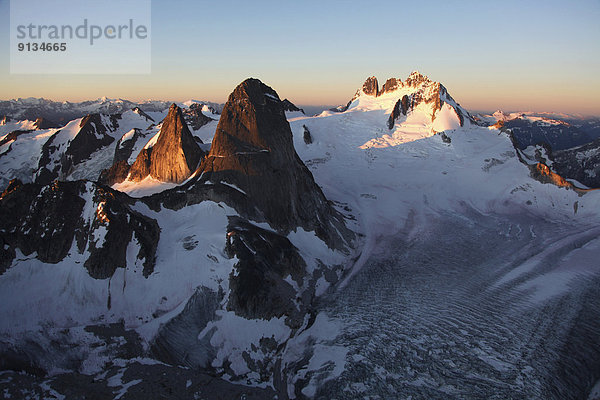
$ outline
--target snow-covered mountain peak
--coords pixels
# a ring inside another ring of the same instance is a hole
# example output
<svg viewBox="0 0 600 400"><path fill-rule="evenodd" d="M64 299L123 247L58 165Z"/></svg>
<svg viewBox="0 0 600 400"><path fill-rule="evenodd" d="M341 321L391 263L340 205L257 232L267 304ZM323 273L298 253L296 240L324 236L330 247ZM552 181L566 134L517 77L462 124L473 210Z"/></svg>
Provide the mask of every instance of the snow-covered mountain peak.
<svg viewBox="0 0 600 400"><path fill-rule="evenodd" d="M411 86L415 87L423 83L435 83L432 81L426 76L415 70L415 71L412 72L406 80L405 83L407 86Z"/></svg>
<svg viewBox="0 0 600 400"><path fill-rule="evenodd" d="M404 82L398 78L389 78L380 90L377 78L373 76L367 79L346 107L335 110L362 120L377 120L379 134L366 142L364 147L387 147L427 137L439 132L460 128L472 120L468 112L457 103L449 94L447 90L441 83L433 81L415 70Z"/></svg>

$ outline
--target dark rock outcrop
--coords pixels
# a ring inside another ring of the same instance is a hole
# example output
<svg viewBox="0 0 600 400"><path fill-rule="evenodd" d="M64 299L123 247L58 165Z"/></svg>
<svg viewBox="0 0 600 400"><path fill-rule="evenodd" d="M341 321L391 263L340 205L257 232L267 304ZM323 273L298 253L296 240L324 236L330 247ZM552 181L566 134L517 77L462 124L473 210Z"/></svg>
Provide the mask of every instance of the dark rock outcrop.
<svg viewBox="0 0 600 400"><path fill-rule="evenodd" d="M393 128L396 120L402 115L405 116L407 115L408 111L412 109L412 98L405 94L402 98L397 101L387 123L389 130Z"/></svg>
<svg viewBox="0 0 600 400"><path fill-rule="evenodd" d="M333 209L315 182L310 172L300 159L294 150L291 130L285 116L282 103L274 90L256 79L247 79L236 88L230 96L223 110L209 153L199 168L199 183L209 182L214 183L224 182L237 187L252 206L245 209L255 208L269 224L282 233L301 227L308 231L313 231L329 245L338 248L344 248L347 244L347 239L353 236L344 224L343 217Z"/></svg>
<svg viewBox="0 0 600 400"><path fill-rule="evenodd" d="M82 254L86 251L89 255L84 265L92 277L102 279L110 277L118 267L125 267L127 248L134 236L139 244L138 259L143 260L143 272L146 277L154 270L155 254L160 232L157 222L129 208L130 197L85 181L63 182L56 181L47 186L28 184L12 181L0 198L0 273L9 267L16 255L17 248L25 255L30 255L35 252L38 260L48 263L59 263L75 248Z"/></svg>
<svg viewBox="0 0 600 400"><path fill-rule="evenodd" d="M39 130L57 128L59 127L59 124L53 122L47 119L41 117L36 119L35 124L34 122L35 129Z"/></svg>
<svg viewBox="0 0 600 400"><path fill-rule="evenodd" d="M167 116L164 120L158 139L153 147L141 151L131 168L130 180L140 181L149 175L154 178L161 181L179 183L185 180L193 173L204 153L199 147L187 126L180 108L174 104L170 108Z"/></svg>
<svg viewBox="0 0 600 400"><path fill-rule="evenodd" d="M337 107L333 108L330 108L329 111L336 112L343 112L347 111L353 100L351 100L345 105L341 105Z"/></svg>
<svg viewBox="0 0 600 400"><path fill-rule="evenodd" d="M80 124L80 130L70 143L65 153L65 157L63 163L62 170L68 172L71 167L90 157L90 155L99 149L113 142L114 138L108 134L116 124L116 120L121 116L115 115L108 117L110 121L106 126L100 114L92 114L83 118Z"/></svg>
<svg viewBox="0 0 600 400"><path fill-rule="evenodd" d="M131 110L135 113L143 117L148 121L155 122L155 120L142 110L138 107L135 107Z"/></svg>
<svg viewBox="0 0 600 400"><path fill-rule="evenodd" d="M362 90L366 95L374 96L378 96L379 94L379 89L378 82L376 77L373 76L368 78L367 79L363 85Z"/></svg>
<svg viewBox="0 0 600 400"><path fill-rule="evenodd" d="M504 127L510 129L518 142L520 149L524 149L529 146L538 144L544 142L549 144L554 151L563 150L583 145L592 141L592 138L576 126L563 121L553 120L548 120L532 121L524 114L523 116L504 121Z"/></svg>
<svg viewBox="0 0 600 400"><path fill-rule="evenodd" d="M109 186L125 181L129 173L131 167L126 160L122 160L115 163L108 169L103 170L100 175L98 179L98 183Z"/></svg>
<svg viewBox="0 0 600 400"><path fill-rule="evenodd" d="M398 79L394 78L389 78L384 84L381 89L379 93L379 95L386 93L395 91L397 88L402 86L402 81Z"/></svg>
<svg viewBox="0 0 600 400"><path fill-rule="evenodd" d="M561 175L569 178L574 179L591 188L600 188L600 138L590 143L577 147L552 153L547 150L547 154L551 156L554 161L552 165L553 169Z"/></svg>
<svg viewBox="0 0 600 400"><path fill-rule="evenodd" d="M298 286L302 286L306 268L306 264L296 249L287 238L273 232L259 228L240 218L231 217L228 229L226 252L231 257L235 257L239 260L235 266L235 271L231 273L229 286L231 291L229 296L228 309L234 311L239 315L249 319L258 318L269 319L273 317L287 316L289 325L297 328L301 323L305 310L300 310L295 301L297 294L293 286L284 279L289 275ZM308 305L309 301L301 303Z"/></svg>
<svg viewBox="0 0 600 400"><path fill-rule="evenodd" d="M0 141L0 146L1 146L9 142L16 140L21 135L32 132L31 130L16 130L9 133L1 140Z"/></svg>
<svg viewBox="0 0 600 400"><path fill-rule="evenodd" d="M134 132L132 136L124 140L122 136L118 141L115 150L113 161L113 163L117 163L121 161L127 161L131 157L134 147L136 143L140 138L144 136L141 130L137 128L134 128ZM125 137L128 133L123 136Z"/></svg>
<svg viewBox="0 0 600 400"><path fill-rule="evenodd" d="M198 370L210 368L211 362L214 358L216 351L210 344L210 335L199 341L198 336L206 327L209 322L215 320L217 311L220 307L224 296L222 292L217 292L205 287L198 287L186 304L182 312L162 325L158 333L152 342L150 351L153 357L171 365L180 365Z"/></svg>
<svg viewBox="0 0 600 400"><path fill-rule="evenodd" d="M465 115L464 117L463 113L459 107L452 106L452 107L454 110L459 119L460 126L463 127L464 125L465 119Z"/></svg>
<svg viewBox="0 0 600 400"><path fill-rule="evenodd" d="M62 129L56 132L43 144L41 155L35 175L35 182L39 184L46 185L58 178L62 179L70 173L76 165L90 158L91 155L98 150L112 143L115 139L110 134L118 125L117 121L120 117L119 114L108 116L97 114L89 114L81 120L77 134L70 140L61 140L60 138L63 134Z"/></svg>
<svg viewBox="0 0 600 400"><path fill-rule="evenodd" d="M202 111L203 105L198 103L193 103L186 109L182 110L186 123L194 130L198 130L203 126L213 121L213 119L205 115Z"/></svg>
<svg viewBox="0 0 600 400"><path fill-rule="evenodd" d="M303 109L297 107L297 106L287 99L282 100L282 104L284 111L289 112L300 112L303 114L305 114Z"/></svg>
<svg viewBox="0 0 600 400"><path fill-rule="evenodd" d="M313 141L313 139L310 131L306 125L303 125L303 139L306 145L307 144L311 144Z"/></svg>

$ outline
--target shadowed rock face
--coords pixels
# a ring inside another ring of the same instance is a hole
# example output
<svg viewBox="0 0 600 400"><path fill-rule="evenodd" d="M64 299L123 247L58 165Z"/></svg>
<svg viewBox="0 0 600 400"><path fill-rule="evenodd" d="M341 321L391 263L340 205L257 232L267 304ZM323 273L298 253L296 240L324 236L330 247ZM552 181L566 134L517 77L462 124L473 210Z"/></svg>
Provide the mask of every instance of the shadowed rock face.
<svg viewBox="0 0 600 400"><path fill-rule="evenodd" d="M307 294L307 302L299 304L295 302L297 294L292 284L285 280L285 276L290 276L298 286L302 287L306 266L298 251L287 238L267 230L259 228L238 217L230 217L226 253L231 257L235 256L239 260L230 276L230 291L228 305L228 309L235 311L239 315L249 319L258 318L269 319L273 317L287 316L288 324L297 328L301 325L305 311L304 306L310 302L311 295Z"/></svg>
<svg viewBox="0 0 600 400"><path fill-rule="evenodd" d="M394 125L396 120L402 115L407 116L408 111L412 109L412 99L408 95L404 95L402 98L397 101L391 114L388 120L388 129L392 129Z"/></svg>
<svg viewBox="0 0 600 400"><path fill-rule="evenodd" d="M139 245L138 259L143 259L143 272L146 277L154 270L155 254L160 232L158 225L155 221L131 209L129 205L129 198L122 194L84 181L64 182L56 181L46 187L36 184L22 184L17 181L12 181L0 198L0 275L8 268L17 254L16 249L25 255L37 253L37 259L46 263L58 263L76 248L80 254L90 254L84 265L92 277L99 279L111 277L117 268L126 266L126 254L128 245L135 236Z"/></svg>
<svg viewBox="0 0 600 400"><path fill-rule="evenodd" d="M553 168L562 176L575 179L587 186L593 188L600 188L600 138L594 141L582 146L566 150L555 152L552 156L554 161ZM546 154L552 154L548 150Z"/></svg>
<svg viewBox="0 0 600 400"><path fill-rule="evenodd" d="M183 111L186 122L191 126L193 130L198 130L203 126L213 121L213 119L205 115L202 111L203 105L201 104L195 103L191 104L187 110Z"/></svg>
<svg viewBox="0 0 600 400"><path fill-rule="evenodd" d="M139 181L149 175L154 178L161 181L179 183L187 179L195 169L204 154L194 139L185 122L180 108L173 104L170 108L167 116L163 122L159 137L155 145L150 149L143 150L138 156L131 169L130 179Z"/></svg>
<svg viewBox="0 0 600 400"><path fill-rule="evenodd" d="M110 125L108 128L103 122L100 114L90 114L82 119L80 125L81 129L70 143L65 155L65 160L61 169L66 172L70 169L71 165L75 165L87 159L97 150L113 142L114 138L108 134L110 129L116 125L116 120L121 116L110 116Z"/></svg>
<svg viewBox="0 0 600 400"><path fill-rule="evenodd" d="M115 163L108 169L103 170L100 175L98 179L98 183L110 186L125 181L129 173L130 167L128 163L124 159Z"/></svg>
<svg viewBox="0 0 600 400"><path fill-rule="evenodd" d="M313 139L311 133L309 129L306 125L303 125L303 138L306 145L313 143Z"/></svg>
<svg viewBox="0 0 600 400"><path fill-rule="evenodd" d="M208 155L203 161L199 169L202 173L200 181L215 183L225 182L241 189L251 203L275 229L285 233L300 227L308 231L314 231L332 247L343 246L344 241L338 232L350 235L340 214L333 210L320 189L315 183L311 173L302 162L294 150L291 130L286 119L282 102L274 90L256 79L248 79L239 85L230 96L224 108Z"/></svg>
<svg viewBox="0 0 600 400"><path fill-rule="evenodd" d="M304 114L304 110L298 107L287 99L282 100L282 104L284 109L284 111L293 112L300 112Z"/></svg>
<svg viewBox="0 0 600 400"><path fill-rule="evenodd" d="M133 137L127 140L123 141L123 137L119 139L115 148L115 152L113 160L113 163L117 163L121 161L127 161L132 154L135 143L144 135L141 130L135 127Z"/></svg>
<svg viewBox="0 0 600 400"><path fill-rule="evenodd" d="M90 158L94 152L112 143L114 139L110 134L118 124L117 120L121 118L119 114L104 117L99 114L89 114L81 120L78 133L68 144L60 158L56 158L56 153L62 151L60 145L54 142L61 135L61 131L57 131L42 147L42 153L38 165L35 181L40 184L45 185L57 178L62 179L71 172L74 167L84 161ZM58 160L52 162L52 157Z"/></svg>
<svg viewBox="0 0 600 400"><path fill-rule="evenodd" d="M39 117L41 118L37 118L34 125L36 129L40 130L45 129L58 128L60 124L57 124L44 118Z"/></svg>

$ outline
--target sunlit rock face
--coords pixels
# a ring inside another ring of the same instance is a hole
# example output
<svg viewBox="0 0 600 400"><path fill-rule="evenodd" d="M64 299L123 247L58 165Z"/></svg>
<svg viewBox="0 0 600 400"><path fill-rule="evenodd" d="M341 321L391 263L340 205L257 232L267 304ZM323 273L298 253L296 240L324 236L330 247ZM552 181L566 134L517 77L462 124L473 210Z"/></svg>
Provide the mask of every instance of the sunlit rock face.
<svg viewBox="0 0 600 400"><path fill-rule="evenodd" d="M202 181L209 181L215 183L225 182L239 188L272 226L283 232L288 232L299 227L309 231L314 231L332 247L342 247L349 232L345 227L341 215L333 209L314 180L312 175L295 152L290 127L285 117L284 104L274 90L257 79L247 79L234 90L224 107L208 156L203 161L197 175L202 176Z"/></svg>
<svg viewBox="0 0 600 400"><path fill-rule="evenodd" d="M379 92L379 88L377 78L375 77L368 77L363 86L362 90L366 95L377 96L378 96Z"/></svg>
<svg viewBox="0 0 600 400"><path fill-rule="evenodd" d="M148 176L160 181L180 183L187 179L196 168L204 153L194 139L184 119L180 108L174 104L170 107L168 115L163 122L157 142L152 148L144 149L138 156L131 169L130 180L141 180Z"/></svg>

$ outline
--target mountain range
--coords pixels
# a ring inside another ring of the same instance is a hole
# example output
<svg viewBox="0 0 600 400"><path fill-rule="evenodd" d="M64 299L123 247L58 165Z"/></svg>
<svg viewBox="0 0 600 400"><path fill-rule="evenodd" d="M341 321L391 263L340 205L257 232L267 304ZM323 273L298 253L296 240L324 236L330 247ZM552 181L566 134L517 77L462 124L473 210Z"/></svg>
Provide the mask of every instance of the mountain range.
<svg viewBox="0 0 600 400"><path fill-rule="evenodd" d="M388 78L381 87L376 77L369 77L345 105L310 116L260 80L250 78L237 85L224 105L200 101L135 103L107 99L78 103L56 103L38 98L0 102L0 189L0 372L5 397L82 398L92 393L99 398L239 398L256 399L455 398L582 399L591 395L600 380L600 271L596 260L600 252L599 120L529 113L477 115L462 107L443 85L416 71L405 78Z"/></svg>

